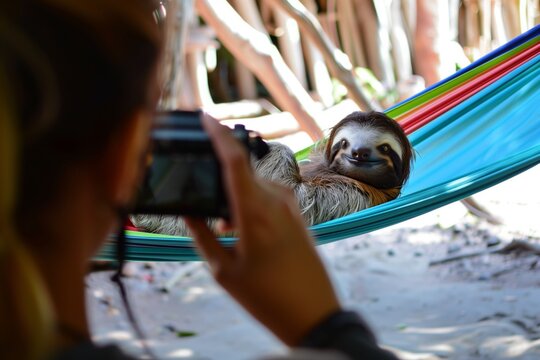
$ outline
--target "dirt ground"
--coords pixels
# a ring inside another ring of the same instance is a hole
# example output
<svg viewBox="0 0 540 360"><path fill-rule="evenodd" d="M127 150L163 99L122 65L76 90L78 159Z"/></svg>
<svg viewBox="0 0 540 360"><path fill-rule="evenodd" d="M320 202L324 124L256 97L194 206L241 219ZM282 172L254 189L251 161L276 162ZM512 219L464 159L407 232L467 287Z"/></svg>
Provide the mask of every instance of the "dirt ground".
<svg viewBox="0 0 540 360"><path fill-rule="evenodd" d="M500 252L504 247L514 240L540 246L540 198L537 187L540 176L540 165L506 182L476 195L476 199L505 222L501 225L492 225L471 216L460 203L455 203L403 223L368 234L318 247L345 306L359 311L373 327L383 345L395 351L404 359L540 359L540 256L530 251ZM201 359L254 359L258 356L285 352L284 348L274 337L234 303L212 279L203 262L184 263L129 263L127 283L134 311L149 339L149 345L158 358ZM140 354L140 344L133 336L115 288L109 281L110 272L95 272L87 278L89 315L95 340L99 342L117 342L134 354ZM436 261L450 258L454 259L440 264ZM477 256L458 258L473 253Z"/></svg>

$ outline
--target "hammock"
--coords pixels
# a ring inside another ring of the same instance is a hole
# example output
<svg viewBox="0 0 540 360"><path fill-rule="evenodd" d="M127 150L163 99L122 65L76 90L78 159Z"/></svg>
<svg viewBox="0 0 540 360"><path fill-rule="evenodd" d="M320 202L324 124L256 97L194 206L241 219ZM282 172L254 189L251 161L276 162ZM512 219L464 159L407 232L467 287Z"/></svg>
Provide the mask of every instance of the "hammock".
<svg viewBox="0 0 540 360"><path fill-rule="evenodd" d="M318 245L373 231L414 217L471 195L512 177L540 163L540 55L540 25L532 29L463 69L407 100L387 110L387 114L400 122L407 133L417 155L409 181L403 189L401 196L389 202L311 227ZM199 260L191 238L127 231L127 259L146 261L176 261ZM115 244L112 238L99 253L97 259L115 259ZM222 244L231 246L236 239L223 237ZM299 159L305 157L310 150L306 149L296 154Z"/></svg>

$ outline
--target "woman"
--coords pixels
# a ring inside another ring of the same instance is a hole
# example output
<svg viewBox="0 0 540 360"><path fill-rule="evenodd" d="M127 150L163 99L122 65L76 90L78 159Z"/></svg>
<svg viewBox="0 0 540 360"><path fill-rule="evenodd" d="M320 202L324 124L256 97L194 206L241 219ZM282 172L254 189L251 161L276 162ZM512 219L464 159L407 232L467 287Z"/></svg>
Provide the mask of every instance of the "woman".
<svg viewBox="0 0 540 360"><path fill-rule="evenodd" d="M116 347L97 347L91 343L85 308L84 280L90 259L119 224L120 214L130 203L142 172L152 115L158 97L157 74L162 35L152 16L153 2L142 0L36 0L1 3L0 40L1 45L0 72L0 173L2 178L0 192L0 260L3 292L0 296L0 359L74 358L127 359ZM355 314L343 311L302 220L291 191L279 186L257 180L252 173L244 150L225 128L206 116L203 125L211 137L222 163L234 221L220 224L223 231L234 229L240 237L233 251L223 249L204 223L196 219L186 219L218 282L257 319L289 346L330 349L343 356L384 359L394 357L378 348L369 330Z"/></svg>

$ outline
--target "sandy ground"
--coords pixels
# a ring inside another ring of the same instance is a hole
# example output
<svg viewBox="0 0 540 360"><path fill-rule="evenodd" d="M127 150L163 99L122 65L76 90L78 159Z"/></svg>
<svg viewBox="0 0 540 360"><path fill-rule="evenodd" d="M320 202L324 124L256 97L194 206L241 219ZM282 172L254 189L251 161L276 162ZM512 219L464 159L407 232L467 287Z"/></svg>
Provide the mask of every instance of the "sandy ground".
<svg viewBox="0 0 540 360"><path fill-rule="evenodd" d="M395 351L404 359L540 359L540 257L530 252L489 253L430 266L431 261L477 251L484 252L503 247L513 240L522 240L540 246L540 198L537 186L540 176L540 165L511 180L476 195L476 199L505 221L503 225L492 225L471 216L459 202L391 227L319 247L344 304L362 313L375 330L382 344ZM252 359L258 356L286 351L282 345L229 298L211 278L203 262L185 263L130 263L127 282L136 314L149 339L148 343L158 358L214 359ZM89 315L95 339L100 342L116 341L133 354L140 354L140 345L133 337L130 325L126 320L115 287L108 282L109 272L96 272L88 277L88 293ZM169 291L162 291L166 284Z"/></svg>

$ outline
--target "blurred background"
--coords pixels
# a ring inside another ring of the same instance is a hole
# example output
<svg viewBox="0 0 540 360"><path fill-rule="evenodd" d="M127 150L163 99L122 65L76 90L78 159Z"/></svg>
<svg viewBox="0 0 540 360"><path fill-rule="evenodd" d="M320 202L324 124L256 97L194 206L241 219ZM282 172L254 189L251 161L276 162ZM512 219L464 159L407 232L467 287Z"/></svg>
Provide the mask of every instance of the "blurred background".
<svg viewBox="0 0 540 360"><path fill-rule="evenodd" d="M165 75L166 91L161 104L163 108L202 108L227 124L242 122L249 128L260 132L265 138L278 140L298 150L321 138L325 130L353 110L384 109L419 92L534 26L540 21L540 0L264 0L170 0L163 2L162 13L175 14L174 21L168 22L169 32Z"/></svg>

